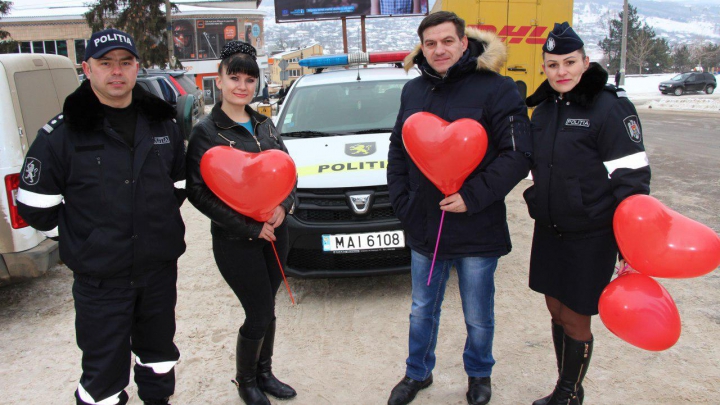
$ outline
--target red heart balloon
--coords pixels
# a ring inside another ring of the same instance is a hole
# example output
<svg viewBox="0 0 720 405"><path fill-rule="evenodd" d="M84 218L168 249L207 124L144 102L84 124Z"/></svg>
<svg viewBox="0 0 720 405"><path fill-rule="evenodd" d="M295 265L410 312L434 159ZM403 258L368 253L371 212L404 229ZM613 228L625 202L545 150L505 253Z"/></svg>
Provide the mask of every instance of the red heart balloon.
<svg viewBox="0 0 720 405"><path fill-rule="evenodd" d="M681 331L681 321L676 305L669 293L658 282L647 276L639 273L632 273L619 276L608 285L602 293L599 302L599 312L601 319L607 328L618 337L635 346L652 351L660 351L670 348L678 341Z"/></svg>
<svg viewBox="0 0 720 405"><path fill-rule="evenodd" d="M272 212L293 190L296 180L296 167L291 157L286 153L280 150L269 150L258 153L249 153L227 146L216 146L208 150L201 159L200 170L204 181L215 195L235 210L260 222L264 222L272 218Z"/></svg>
<svg viewBox="0 0 720 405"><path fill-rule="evenodd" d="M487 134L483 126L475 120L464 118L450 123L428 112L420 112L410 116L404 123L402 133L404 145L409 155L424 175L442 192L447 196L458 191L467 177L481 162L487 149Z"/></svg>
<svg viewBox="0 0 720 405"><path fill-rule="evenodd" d="M646 195L635 195L624 200L618 207L614 215L613 226L618 245L625 260L635 269L648 276L668 278L687 278L700 276L709 273L720 265L720 237L710 228L686 217L670 209L654 198Z"/></svg>

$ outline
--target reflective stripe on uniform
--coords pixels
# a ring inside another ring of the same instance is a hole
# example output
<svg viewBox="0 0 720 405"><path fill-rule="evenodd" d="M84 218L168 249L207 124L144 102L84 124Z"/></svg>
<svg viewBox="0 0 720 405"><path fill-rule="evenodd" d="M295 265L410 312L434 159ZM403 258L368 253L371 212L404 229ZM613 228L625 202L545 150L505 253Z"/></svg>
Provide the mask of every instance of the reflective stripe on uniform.
<svg viewBox="0 0 720 405"><path fill-rule="evenodd" d="M55 195L42 194L33 192L20 188L17 195L17 201L29 206L37 208L48 208L56 206L60 204L63 200L63 196L59 194Z"/></svg>
<svg viewBox="0 0 720 405"><path fill-rule="evenodd" d="M174 187L178 189L185 189L186 185L186 180L182 180L174 183Z"/></svg>
<svg viewBox="0 0 720 405"><path fill-rule="evenodd" d="M47 231L41 231L42 234L49 238L58 237L59 235L58 228L57 226L51 230Z"/></svg>
<svg viewBox="0 0 720 405"><path fill-rule="evenodd" d="M604 162L604 164L608 172L608 177L610 177L615 170L624 168L631 169L637 169L648 166L649 164L648 158L645 152L639 152L634 154L610 161Z"/></svg>
<svg viewBox="0 0 720 405"><path fill-rule="evenodd" d="M145 367L152 368L155 374L164 374L170 371L175 365L178 361L170 361L151 363L143 363L139 357L136 357L136 364Z"/></svg>
<svg viewBox="0 0 720 405"><path fill-rule="evenodd" d="M82 386L80 383L78 386L78 394L81 400L87 404L96 405L112 405L117 404L121 401L119 397L122 391L118 392L118 393L111 396L100 401L96 401Z"/></svg>

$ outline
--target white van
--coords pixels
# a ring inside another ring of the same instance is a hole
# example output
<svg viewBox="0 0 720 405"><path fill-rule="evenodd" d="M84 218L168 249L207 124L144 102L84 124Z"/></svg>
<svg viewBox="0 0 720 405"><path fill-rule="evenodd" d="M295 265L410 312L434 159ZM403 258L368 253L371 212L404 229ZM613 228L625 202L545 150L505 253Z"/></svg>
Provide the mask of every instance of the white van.
<svg viewBox="0 0 720 405"><path fill-rule="evenodd" d="M47 54L0 54L0 129L0 173L2 177L0 197L0 208L4 217L0 222L0 286L39 276L59 262L58 243L46 238L41 232L29 227L18 214L16 200L21 168L26 154L41 127L63 110L64 99L80 85L75 67L67 57Z"/></svg>

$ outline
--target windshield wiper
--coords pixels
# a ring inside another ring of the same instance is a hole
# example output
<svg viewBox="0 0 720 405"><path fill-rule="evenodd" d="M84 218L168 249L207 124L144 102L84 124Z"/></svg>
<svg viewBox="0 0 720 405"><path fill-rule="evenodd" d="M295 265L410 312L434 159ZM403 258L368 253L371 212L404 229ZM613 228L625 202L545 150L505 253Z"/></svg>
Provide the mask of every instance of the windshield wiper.
<svg viewBox="0 0 720 405"><path fill-rule="evenodd" d="M295 132L288 132L280 134L283 136L289 137L308 138L333 136L336 134L317 131L297 131Z"/></svg>
<svg viewBox="0 0 720 405"><path fill-rule="evenodd" d="M365 130L357 131L344 132L343 134L362 134L377 133L392 132L393 128L378 128L374 129L369 129Z"/></svg>

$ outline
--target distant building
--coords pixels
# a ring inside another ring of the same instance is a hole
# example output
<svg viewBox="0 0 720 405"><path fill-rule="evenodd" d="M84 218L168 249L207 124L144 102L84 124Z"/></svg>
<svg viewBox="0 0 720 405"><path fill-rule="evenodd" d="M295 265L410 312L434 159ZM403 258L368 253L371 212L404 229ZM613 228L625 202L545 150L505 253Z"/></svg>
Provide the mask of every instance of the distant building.
<svg viewBox="0 0 720 405"><path fill-rule="evenodd" d="M300 49L286 51L272 55L268 60L271 83L280 84L283 88L287 88L292 82L304 74L311 72L311 69L301 67L298 63L299 60L310 56L323 55L323 48L320 44L316 43Z"/></svg>
<svg viewBox="0 0 720 405"><path fill-rule="evenodd" d="M258 49L258 63L263 77L267 68L267 57L264 52L264 19L268 13L254 9L230 9L199 7L179 5L180 13L173 14L172 20L174 55L188 72L195 74L196 84L204 90L206 104L213 104L219 95L214 83L217 73L220 51L227 41L242 40L250 43ZM92 33L83 15L89 9L85 7L39 8L11 10L10 14L0 19L0 28L9 32L13 40L18 42L17 53L48 53L66 56L73 62L80 73L86 45ZM258 87L259 93L264 84Z"/></svg>

